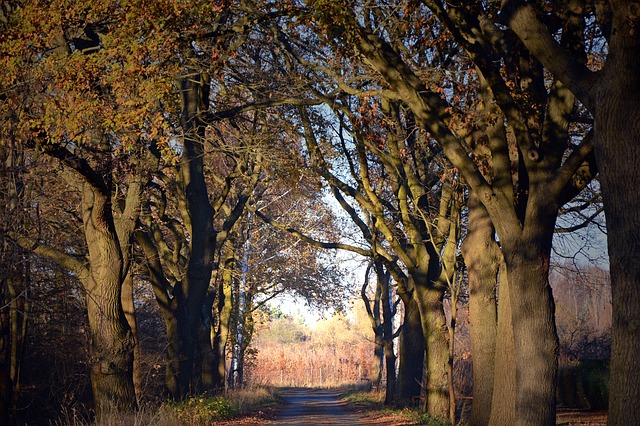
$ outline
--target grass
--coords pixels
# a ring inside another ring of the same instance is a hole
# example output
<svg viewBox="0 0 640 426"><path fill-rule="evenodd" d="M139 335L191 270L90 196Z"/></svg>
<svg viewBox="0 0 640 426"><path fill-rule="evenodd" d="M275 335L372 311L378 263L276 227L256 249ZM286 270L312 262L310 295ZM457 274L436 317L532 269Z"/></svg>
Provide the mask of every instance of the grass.
<svg viewBox="0 0 640 426"><path fill-rule="evenodd" d="M264 387L249 387L244 389L229 391L223 395L215 396L202 395L193 397L181 402L166 402L158 407L144 407L134 413L119 413L115 412L106 416L98 422L94 423L76 411L62 413L62 417L52 424L56 426L119 426L124 424L134 426L200 426L209 425L213 422L262 413L278 405L279 401L277 394L273 389Z"/></svg>
<svg viewBox="0 0 640 426"><path fill-rule="evenodd" d="M366 413L379 418L385 418L401 420L405 424L439 426L448 426L449 422L446 420L437 419L423 412L416 407L386 407L383 405L384 397L384 390L362 390L357 388L348 390L343 394L343 399L351 405L355 407L359 413Z"/></svg>

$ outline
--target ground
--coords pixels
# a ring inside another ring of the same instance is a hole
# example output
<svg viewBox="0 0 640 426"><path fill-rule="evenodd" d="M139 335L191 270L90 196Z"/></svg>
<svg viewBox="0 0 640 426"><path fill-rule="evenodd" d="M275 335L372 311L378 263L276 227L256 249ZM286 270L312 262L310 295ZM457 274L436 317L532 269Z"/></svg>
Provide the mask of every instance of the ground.
<svg viewBox="0 0 640 426"><path fill-rule="evenodd" d="M381 404L372 406L370 403L346 401L339 390L300 388L290 388L282 391L283 404L279 407L257 412L250 416L224 422L218 422L214 425L225 426L275 425L334 425L397 426L418 424L410 421L408 416L397 410L384 410ZM582 410L573 410L558 408L557 425L568 426L606 426L607 417L606 412L594 412Z"/></svg>

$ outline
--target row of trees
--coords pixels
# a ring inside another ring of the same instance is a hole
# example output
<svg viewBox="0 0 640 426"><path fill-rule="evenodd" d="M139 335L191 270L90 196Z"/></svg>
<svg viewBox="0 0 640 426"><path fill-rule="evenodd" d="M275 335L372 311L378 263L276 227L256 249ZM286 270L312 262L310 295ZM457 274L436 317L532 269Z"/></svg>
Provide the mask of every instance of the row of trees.
<svg viewBox="0 0 640 426"><path fill-rule="evenodd" d="M3 234L24 249L56 260L84 284L89 317L93 391L98 415L109 400L122 410L136 406L132 370L135 339L130 281L134 239L143 254L168 333L167 387L175 398L223 385L223 347L228 338L227 315L245 318L253 299L245 292L257 218L316 247L349 250L369 258L377 277L382 311L378 336L389 363L395 362L390 323L394 307L387 287L392 276L404 305L397 383L390 377L386 402L418 396L425 375L425 410L435 417L453 417L452 368L453 342L442 307L443 298L459 295L462 256L468 277L474 374L473 424L554 424L558 341L549 276L553 234L559 209L583 192L598 171L607 221L614 310L610 424L639 420L637 380L628 371L637 371L637 266L635 249L637 169L636 118L637 5L633 2L570 1L537 6L523 2L351 1L282 2L220 1L177 3L167 0L152 4L99 2L88 7L50 2L4 2L2 20L2 138L10 152L27 152L25 168L48 162L56 173L45 180L64 179L75 195L66 198L75 207L59 210L71 213L81 234L67 240L16 230ZM357 232L348 239L327 234L327 226L314 227L288 216L282 198L319 193L326 186ZM236 336L233 356L237 360L246 342ZM57 236L63 230L54 214L49 230ZM234 337L252 325L239 322Z"/></svg>
<svg viewBox="0 0 640 426"><path fill-rule="evenodd" d="M131 3L96 2L88 6L55 2L5 2L2 17L2 134L7 206L2 235L7 256L3 257L3 283L8 290L5 331L15 337L4 339L7 354L19 359L22 301L29 281L29 260L33 254L48 258L66 269L69 279L79 279L88 317L89 362L95 413L99 419L109 410L133 410L141 397L134 283L141 273L150 282L166 331L165 389L176 401L198 392L224 390L227 350L234 361L231 385L242 382L242 358L251 332L250 312L266 299L284 291L295 291L317 304L334 303L340 282L338 269L329 262L320 263L316 252L281 232L267 230L248 210L258 206L288 217L320 236L332 231L332 217L318 208L319 185L300 168L299 144L293 131L275 120L275 114L246 105L268 99L252 85L269 66L255 61L261 47L250 41L252 26L272 15L268 10L237 11L224 2L183 5L171 2ZM20 376L7 357L3 403L9 404ZM215 72L223 64L226 72Z"/></svg>

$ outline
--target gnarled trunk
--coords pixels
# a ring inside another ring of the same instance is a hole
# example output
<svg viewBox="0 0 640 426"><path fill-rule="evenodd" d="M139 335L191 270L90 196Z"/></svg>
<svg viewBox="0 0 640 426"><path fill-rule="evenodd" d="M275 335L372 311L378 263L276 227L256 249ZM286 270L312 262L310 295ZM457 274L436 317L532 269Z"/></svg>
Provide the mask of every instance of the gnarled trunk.
<svg viewBox="0 0 640 426"><path fill-rule="evenodd" d="M124 266L120 244L114 228L110 207L110 199L98 190L85 184L82 203L84 227L90 262L88 276L80 277L87 291L87 309L90 331L91 379L96 415L99 419L110 410L129 411L136 409L136 400L133 379L134 339L123 310L121 300Z"/></svg>
<svg viewBox="0 0 640 426"><path fill-rule="evenodd" d="M96 279L92 278L92 283L87 286L87 309L90 331L91 378L95 411L98 419L112 410L119 411L133 411L136 407L136 399L133 379L134 341L133 336L120 306L120 280L108 279L102 274L97 274ZM112 262L113 267L117 267L117 262Z"/></svg>

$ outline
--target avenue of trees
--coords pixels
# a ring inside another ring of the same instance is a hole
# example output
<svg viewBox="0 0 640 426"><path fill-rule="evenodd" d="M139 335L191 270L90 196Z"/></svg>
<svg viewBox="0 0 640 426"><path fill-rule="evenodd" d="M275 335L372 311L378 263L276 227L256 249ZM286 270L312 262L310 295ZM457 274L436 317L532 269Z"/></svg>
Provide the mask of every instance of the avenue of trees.
<svg viewBox="0 0 640 426"><path fill-rule="evenodd" d="M549 278L555 233L590 229L602 206L605 213L613 306L609 425L640 424L639 237L639 121L640 2L569 0L559 2L400 0L394 2L335 0L300 1L194 0L62 2L6 0L0 6L0 107L1 213L0 415L6 419L17 398L32 299L50 283L51 304L72 301L83 314L80 339L86 349L94 412L98 419L112 410L133 412L144 398L139 311L154 299L166 343L162 373L166 395L175 400L241 385L256 310L281 292L295 293L316 306L339 306L348 286L334 256L340 248L369 264L362 294L370 319L379 371L387 371L385 404L402 404L417 398L430 416L456 421L453 365L457 300L464 284L468 290L474 395L470 425L555 425L560 332ZM76 322L77 311L51 320ZM392 326L396 312L402 312L401 328ZM572 214L579 219L558 221L558 216Z"/></svg>

